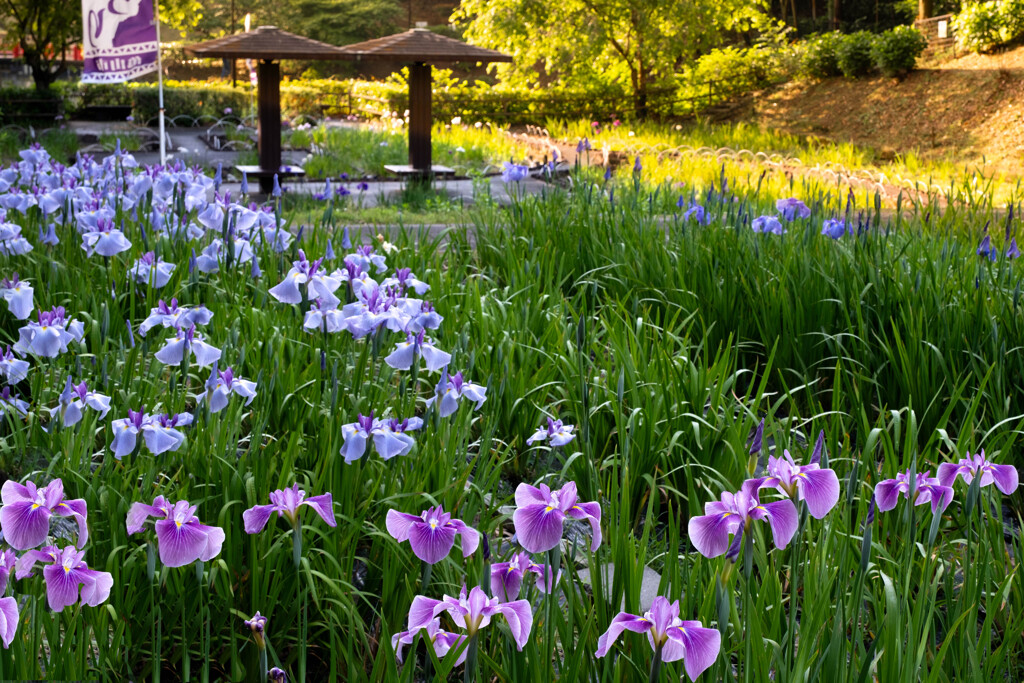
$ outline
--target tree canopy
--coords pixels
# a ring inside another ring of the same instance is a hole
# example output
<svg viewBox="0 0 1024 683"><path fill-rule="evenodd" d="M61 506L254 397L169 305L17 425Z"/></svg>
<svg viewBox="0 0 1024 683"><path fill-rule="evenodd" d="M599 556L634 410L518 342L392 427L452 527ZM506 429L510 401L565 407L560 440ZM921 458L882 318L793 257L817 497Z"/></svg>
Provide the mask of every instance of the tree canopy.
<svg viewBox="0 0 1024 683"><path fill-rule="evenodd" d="M534 82L545 79L569 80L584 88L618 87L632 94L638 113L645 113L649 96L654 89L671 81L678 66L720 43L725 33L746 30L763 15L765 5L759 0L562 0L556 3L537 0L464 0L453 16L453 20L464 25L469 42L513 54L514 64L496 66L503 78L521 82Z"/></svg>

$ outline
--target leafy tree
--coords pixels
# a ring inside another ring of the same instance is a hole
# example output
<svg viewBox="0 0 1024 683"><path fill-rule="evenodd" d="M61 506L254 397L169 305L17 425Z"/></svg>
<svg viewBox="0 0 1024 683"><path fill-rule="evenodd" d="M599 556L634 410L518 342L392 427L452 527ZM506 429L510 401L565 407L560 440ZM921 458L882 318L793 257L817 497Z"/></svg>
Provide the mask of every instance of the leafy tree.
<svg viewBox="0 0 1024 683"><path fill-rule="evenodd" d="M25 62L30 68L37 91L46 91L66 66L65 50L81 40L81 5L67 0L0 0L0 24L6 28L8 40L16 42L23 52Z"/></svg>
<svg viewBox="0 0 1024 683"><path fill-rule="evenodd" d="M289 5L288 30L334 45L342 45L379 37L395 32L402 17L402 8L397 0L293 0Z"/></svg>
<svg viewBox="0 0 1024 683"><path fill-rule="evenodd" d="M554 2L539 0L464 0L451 19L466 26L466 39L476 44L509 53L515 58L513 64L495 66L503 78L522 83L532 83L544 78L569 80L587 87L624 89L631 94L637 116L647 115L651 95L660 87L670 85L678 67L718 44L727 32L747 30L761 16L765 6L761 0L561 0Z"/></svg>

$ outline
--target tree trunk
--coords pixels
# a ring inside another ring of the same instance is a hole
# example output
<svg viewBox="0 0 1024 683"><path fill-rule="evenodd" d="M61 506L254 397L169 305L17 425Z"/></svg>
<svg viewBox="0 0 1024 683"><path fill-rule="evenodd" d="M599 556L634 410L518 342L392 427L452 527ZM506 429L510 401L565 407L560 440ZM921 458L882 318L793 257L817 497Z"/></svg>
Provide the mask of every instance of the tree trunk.
<svg viewBox="0 0 1024 683"><path fill-rule="evenodd" d="M44 92L50 89L51 84L56 80L57 74L52 68L45 56L33 50L34 51L24 51L24 61L30 68L34 83L36 92Z"/></svg>
<svg viewBox="0 0 1024 683"><path fill-rule="evenodd" d="M841 17L841 11L840 13L841 4L841 0L834 0L832 7L832 30L838 30Z"/></svg>
<svg viewBox="0 0 1024 683"><path fill-rule="evenodd" d="M934 12L933 0L918 0L918 19L920 20L929 18L933 16Z"/></svg>

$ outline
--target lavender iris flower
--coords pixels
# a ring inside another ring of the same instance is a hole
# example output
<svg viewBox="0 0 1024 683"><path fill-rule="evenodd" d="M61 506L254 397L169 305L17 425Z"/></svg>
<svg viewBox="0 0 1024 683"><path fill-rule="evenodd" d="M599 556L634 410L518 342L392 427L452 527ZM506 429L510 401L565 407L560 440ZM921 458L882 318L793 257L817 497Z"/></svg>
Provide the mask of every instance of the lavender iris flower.
<svg viewBox="0 0 1024 683"><path fill-rule="evenodd" d="M785 234L787 231L776 216L764 215L752 220L751 227L755 233L768 233L780 235Z"/></svg>
<svg viewBox="0 0 1024 683"><path fill-rule="evenodd" d="M8 548L0 553L0 595L4 595L12 570L13 572L18 557L16 552L12 549Z"/></svg>
<svg viewBox="0 0 1024 683"><path fill-rule="evenodd" d="M420 629L403 631L392 635L391 646L395 651L397 661L400 665L403 660L403 651L406 646L412 645L417 634L422 630L426 631L425 637L431 644L437 657L442 660L452 649L458 649L462 642L466 640L466 636L448 632L440 629L440 619L435 618L428 624ZM468 648L464 648L453 666L459 666L464 662L468 653Z"/></svg>
<svg viewBox="0 0 1024 683"><path fill-rule="evenodd" d="M429 409L439 398L439 417L446 417L452 414L457 410L459 401L464 398L476 403L476 410L480 409L486 400L486 388L464 380L461 371L449 378L445 370L435 390L435 394L428 399L426 403Z"/></svg>
<svg viewBox="0 0 1024 683"><path fill-rule="evenodd" d="M792 221L798 218L808 218L811 212L804 202L795 198L781 199L776 201L776 207L786 221Z"/></svg>
<svg viewBox="0 0 1024 683"><path fill-rule="evenodd" d="M162 288L169 282L175 268L175 264L168 263L156 257L153 251L145 253L133 266L128 272L129 276L138 283L155 288Z"/></svg>
<svg viewBox="0 0 1024 683"><path fill-rule="evenodd" d="M515 492L516 509L513 515L514 528L520 544L528 551L534 553L545 552L557 546L562 536L564 518L589 521L592 532L591 552L596 552L602 538L600 525L601 515L600 505L596 502L578 502L576 482L569 482L558 490L552 490L544 483L539 489L525 483L520 483Z"/></svg>
<svg viewBox="0 0 1024 683"><path fill-rule="evenodd" d="M380 286L386 289L390 287L397 287L403 296L408 289L412 289L417 295L423 295L430 289L430 285L416 278L410 268L401 268L396 270L394 276L386 278L382 281Z"/></svg>
<svg viewBox="0 0 1024 683"><path fill-rule="evenodd" d="M642 616L621 612L612 619L608 629L599 639L595 656L599 658L606 656L610 648L622 633L627 630L637 633L646 633L653 651L661 651L662 662L682 661L688 677L693 681L716 661L720 651L721 635L717 629L706 628L698 621L684 621L679 618L679 600L670 603L665 597L658 596L654 600L650 609Z"/></svg>
<svg viewBox="0 0 1024 683"><path fill-rule="evenodd" d="M0 284L0 294L7 303L11 314L20 321L28 318L34 308L33 299L33 288L28 282L19 280L18 273L14 273L10 279L4 277Z"/></svg>
<svg viewBox="0 0 1024 683"><path fill-rule="evenodd" d="M844 220L840 219L826 219L823 223L821 234L837 240L844 236L848 230L847 226Z"/></svg>
<svg viewBox="0 0 1024 683"><path fill-rule="evenodd" d="M1012 238L1009 243L1006 250L1005 254L1008 259L1014 259L1020 257L1021 252L1016 242L1016 238Z"/></svg>
<svg viewBox="0 0 1024 683"><path fill-rule="evenodd" d="M576 153L579 155L586 151L590 151L592 149L590 141L587 137L583 137L578 143L576 149Z"/></svg>
<svg viewBox="0 0 1024 683"><path fill-rule="evenodd" d="M36 562L45 563L43 574L46 583L48 603L51 610L58 612L80 600L82 604L93 606L99 605L107 600L113 584L113 579L110 573L89 569L83 558L85 553L70 546L60 549L54 546L48 546L38 550L30 550L21 556L16 565L16 578L23 579L31 575Z"/></svg>
<svg viewBox="0 0 1024 683"><path fill-rule="evenodd" d="M79 530L77 546L81 549L88 540L87 507L85 499L65 499L62 479L55 479L46 486L38 489L31 480L23 486L12 480L6 481L0 491L3 506L0 510L0 522L6 542L16 550L26 550L44 544L49 533L49 522L52 515L60 517L72 517L76 520Z"/></svg>
<svg viewBox="0 0 1024 683"><path fill-rule="evenodd" d="M371 269L375 269L378 274L387 271L386 259L384 255L374 253L374 247L370 245L363 245L356 248L355 252L345 256L344 263L350 263L355 266L361 271L371 272Z"/></svg>
<svg viewBox="0 0 1024 683"><path fill-rule="evenodd" d="M683 214L682 219L684 222L688 221L692 218L696 221L698 225L702 225L706 226L710 224L711 220L710 214L706 211L704 207L691 200L689 207Z"/></svg>
<svg viewBox="0 0 1024 683"><path fill-rule="evenodd" d="M131 244L120 230L114 228L113 221L108 219L100 219L94 229L82 233L82 248L89 257L98 254L105 257L110 257L129 249Z"/></svg>
<svg viewBox="0 0 1024 683"><path fill-rule="evenodd" d="M150 329L159 325L165 328L172 328L179 327L186 328L196 325L204 325L209 323L213 316L212 312L202 305L196 307L178 306L177 298L172 298L169 303L165 303L162 299L158 301L158 306L150 309L150 315L139 325L139 333L144 337Z"/></svg>
<svg viewBox="0 0 1024 683"><path fill-rule="evenodd" d="M342 426L343 445L340 452L347 464L362 458L365 453L367 442L380 422L374 419L372 410L367 417L359 414L355 423L346 424Z"/></svg>
<svg viewBox="0 0 1024 683"><path fill-rule="evenodd" d="M201 400L205 396L212 413L217 413L226 408L231 392L245 399L245 406L250 405L256 395L256 382L234 376L232 368L228 367L225 371L218 371L216 361L212 367L211 375L206 384L206 393L198 395Z"/></svg>
<svg viewBox="0 0 1024 683"><path fill-rule="evenodd" d="M417 356L421 357L425 362L429 372L436 372L447 366L451 360L451 354L436 348L430 338L425 336L422 330L417 334L408 333L406 341L397 343L395 350L384 359L390 367L400 370L410 370Z"/></svg>
<svg viewBox="0 0 1024 683"><path fill-rule="evenodd" d="M16 384L24 379L27 375L30 366L28 362L16 358L9 345L6 350L0 354L0 375L10 384Z"/></svg>
<svg viewBox="0 0 1024 683"><path fill-rule="evenodd" d="M300 489L297 483L290 488L270 492L270 505L257 505L243 512L243 518L245 533L256 534L263 530L273 512L278 512L278 517L285 516L294 529L299 523L298 513L300 505L310 506L330 527L335 527L336 523L334 515L332 497L330 493L305 498L305 491Z"/></svg>
<svg viewBox="0 0 1024 683"><path fill-rule="evenodd" d="M0 254L11 256L22 255L32 251L33 247L21 234L21 227L15 223L4 223L1 215L0 218Z"/></svg>
<svg viewBox="0 0 1024 683"><path fill-rule="evenodd" d="M953 489L949 486L942 484L939 479L930 476L930 471L916 473L915 482L914 505L920 505L930 502L933 514L943 511L953 499ZM884 512L894 509L901 494L909 499L910 493L910 469L906 471L898 473L896 478L882 481L877 484L874 491L874 498L877 503L878 510Z"/></svg>
<svg viewBox="0 0 1024 683"><path fill-rule="evenodd" d="M566 445L575 439L576 435L572 433L574 425L563 425L562 420L553 420L549 416L547 419L547 427L541 427L531 436L525 441L529 445L541 441L550 440L551 447L558 447Z"/></svg>
<svg viewBox="0 0 1024 683"><path fill-rule="evenodd" d="M51 418L55 418L59 413L62 425L70 427L78 423L83 418L83 408L88 407L100 413L99 419L103 419L110 410L110 397L95 392L89 391L87 385L84 381L78 385L73 384L70 375L66 381L65 387L59 397L59 405L49 410Z"/></svg>
<svg viewBox="0 0 1024 683"><path fill-rule="evenodd" d="M520 182L529 176L529 168L524 165L515 164L510 162L504 162L502 176L503 182L507 183Z"/></svg>
<svg viewBox="0 0 1024 683"><path fill-rule="evenodd" d="M19 339L13 347L14 351L21 355L31 354L43 357L52 358L68 350L68 344L73 341L80 341L84 333L84 326L80 321L74 320L68 321L64 307L57 306L50 311L38 311L38 322L31 322L19 329Z"/></svg>
<svg viewBox="0 0 1024 683"><path fill-rule="evenodd" d="M300 289L300 285L306 284L308 298L313 299L319 298L323 302L335 306L341 301L333 294L340 286L341 282L320 268L323 258L311 262L307 260L304 252L300 248L299 253L300 259L294 262L292 267L282 282L270 289L269 293L282 303L293 304L302 303L303 299Z"/></svg>
<svg viewBox="0 0 1024 683"><path fill-rule="evenodd" d="M396 456L404 456L410 452L415 443L414 439L405 432L419 430L423 423L422 418L414 417L403 420L394 419L386 420L379 420L372 431L373 440L375 449L382 459L388 460Z"/></svg>
<svg viewBox="0 0 1024 683"><path fill-rule="evenodd" d="M693 546L705 557L713 558L724 554L729 546L729 535L745 532L754 520L767 521L771 529L775 545L780 549L785 548L797 530L798 516L793 502L789 499L762 504L757 493L764 479L746 480L738 493L722 492L720 501L705 502L705 515L692 517L688 525L688 535Z"/></svg>
<svg viewBox="0 0 1024 683"><path fill-rule="evenodd" d="M447 557L453 547L456 535L461 535L463 556L468 557L475 551L479 543L479 533L460 520L452 518L450 514L444 512L442 506L427 509L418 516L399 512L393 509L389 510L386 517L386 526L389 533L400 543L408 540L415 555L421 560L429 564L435 564Z"/></svg>
<svg viewBox="0 0 1024 683"><path fill-rule="evenodd" d="M179 567L191 564L198 560L205 562L211 560L219 554L225 538L223 528L202 525L195 513L197 507L184 500L171 504L162 496L157 496L151 505L139 502L133 503L127 515L126 524L128 536L141 532L149 517L157 519L154 525L157 537L160 561L167 567Z"/></svg>
<svg viewBox="0 0 1024 683"><path fill-rule="evenodd" d="M48 223L44 233L43 228L40 224L39 231L39 239L40 243L50 246L57 246L60 241L56 233L56 223Z"/></svg>
<svg viewBox="0 0 1024 683"><path fill-rule="evenodd" d="M20 618L17 599L13 597L0 598L0 638L6 650L13 641L16 633Z"/></svg>
<svg viewBox="0 0 1024 683"><path fill-rule="evenodd" d="M208 367L220 359L221 350L204 342L202 337L195 329L195 324L189 324L187 328L180 326L176 328L175 335L168 339L164 347L154 354L155 358L166 365L175 366L180 365L187 354L193 355L198 365L202 367Z"/></svg>
<svg viewBox="0 0 1024 683"><path fill-rule="evenodd" d="M520 593L524 576L528 572L537 575L538 579L536 584L541 593L548 593L548 582L544 580L544 566L533 561L527 552L514 553L508 562L492 563L491 568L491 593L499 598L503 602L508 602L517 599ZM558 576L555 581L557 585Z"/></svg>
<svg viewBox="0 0 1024 683"><path fill-rule="evenodd" d="M832 469L821 469L819 463L824 436L820 436L810 463L804 466L797 465L789 451L785 449L782 457L769 456L767 469L768 477L763 479L761 488L769 487L779 489L792 499L805 501L810 515L817 519L822 519L838 502L840 491L838 477Z"/></svg>
<svg viewBox="0 0 1024 683"><path fill-rule="evenodd" d="M332 333L337 333L346 329L344 314L336 307L317 299L311 303L309 311L304 315L303 328L310 331L318 331Z"/></svg>
<svg viewBox="0 0 1024 683"><path fill-rule="evenodd" d="M976 251L976 253L980 256L989 258L991 261L995 261L997 257L997 251L992 247L991 238L987 233L981 241Z"/></svg>
<svg viewBox="0 0 1024 683"><path fill-rule="evenodd" d="M185 441L185 435L176 428L190 424L194 418L190 413L170 414L152 416L145 414L143 408L136 412L128 409L128 418L114 420L111 424L114 435L110 448L118 460L134 451L137 443L137 437L141 433L147 448L153 455L159 455L165 452L178 450Z"/></svg>
<svg viewBox="0 0 1024 683"><path fill-rule="evenodd" d="M25 401L12 394L10 387L4 387L0 394L0 418L3 418L8 412L12 412L17 415L23 416L27 415L29 404Z"/></svg>
<svg viewBox="0 0 1024 683"><path fill-rule="evenodd" d="M410 610L408 626L409 631L416 632L426 627L442 613L447 612L457 625L464 629L471 639L480 628L486 627L494 616L500 615L504 616L519 651L521 651L529 637L533 623L533 615L529 602L523 599L508 603L499 603L498 597L490 598L478 587L473 587L468 593L464 585L458 598L445 595L442 600L436 600L421 596L415 596Z"/></svg>
<svg viewBox="0 0 1024 683"><path fill-rule="evenodd" d="M268 677L271 683L287 683L287 677L285 671L278 667L272 667L268 672Z"/></svg>
<svg viewBox="0 0 1024 683"><path fill-rule="evenodd" d="M957 477L961 477L970 486L975 476L981 475L980 487L985 487L994 484L1004 495L1010 495L1018 488L1019 476L1017 469L1011 465L998 465L987 460L983 449L979 454L967 454L967 458L960 459L958 463L941 463L937 470L937 479L942 486L952 487Z"/></svg>

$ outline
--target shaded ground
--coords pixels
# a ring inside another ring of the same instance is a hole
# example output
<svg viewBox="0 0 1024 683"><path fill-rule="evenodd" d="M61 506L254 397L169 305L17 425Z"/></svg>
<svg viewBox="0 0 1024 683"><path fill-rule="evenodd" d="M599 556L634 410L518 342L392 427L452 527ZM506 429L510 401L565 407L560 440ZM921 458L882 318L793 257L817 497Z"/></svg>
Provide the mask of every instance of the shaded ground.
<svg viewBox="0 0 1024 683"><path fill-rule="evenodd" d="M818 82L791 82L758 98L753 120L770 127L800 135L813 135L875 148L881 161L910 151L930 160L952 159L960 163L980 161L983 157L1001 171L1019 173L1024 169L1024 47L993 55L970 55L944 62L927 64L901 81L881 76L861 79L836 78Z"/></svg>

